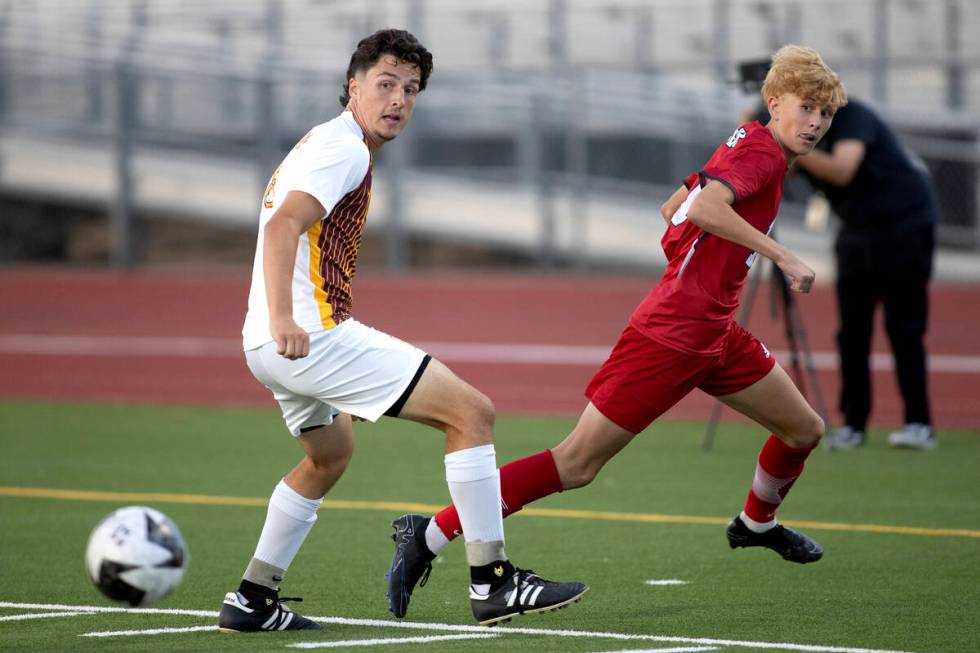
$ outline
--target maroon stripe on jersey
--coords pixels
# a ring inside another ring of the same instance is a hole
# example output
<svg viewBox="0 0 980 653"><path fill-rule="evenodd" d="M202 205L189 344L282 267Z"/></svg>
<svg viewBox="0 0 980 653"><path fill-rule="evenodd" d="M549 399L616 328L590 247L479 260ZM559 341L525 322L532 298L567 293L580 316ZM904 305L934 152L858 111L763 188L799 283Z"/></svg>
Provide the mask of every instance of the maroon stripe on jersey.
<svg viewBox="0 0 980 653"><path fill-rule="evenodd" d="M329 282L336 287L345 288L349 291L349 278L345 253L349 250L350 242L350 233L366 195L363 185L351 193L350 200L332 221L335 228L331 242L328 256L324 258L323 265L329 268L329 275L325 275L325 279L329 276Z"/></svg>
<svg viewBox="0 0 980 653"><path fill-rule="evenodd" d="M356 267L356 260L362 240L362 236L370 201L373 162L369 167L364 179L358 187L343 197L335 206L325 220L318 242L321 255L319 267L327 300L331 307L334 320L338 323L349 317L352 301L350 290L351 283Z"/></svg>

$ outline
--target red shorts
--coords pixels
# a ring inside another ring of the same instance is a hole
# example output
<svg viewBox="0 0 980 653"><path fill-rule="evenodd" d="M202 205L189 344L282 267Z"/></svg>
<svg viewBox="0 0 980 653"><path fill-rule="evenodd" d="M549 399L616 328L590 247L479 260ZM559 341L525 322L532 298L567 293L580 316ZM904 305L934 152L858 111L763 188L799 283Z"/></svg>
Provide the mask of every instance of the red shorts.
<svg viewBox="0 0 980 653"><path fill-rule="evenodd" d="M750 333L733 321L725 338L725 348L720 356L696 356L678 351L645 336L631 326L627 326L608 358L594 376L585 391L585 395L601 413L619 426L637 434L696 387L713 396L727 395L743 390L764 377L774 368L775 361L766 348Z"/></svg>

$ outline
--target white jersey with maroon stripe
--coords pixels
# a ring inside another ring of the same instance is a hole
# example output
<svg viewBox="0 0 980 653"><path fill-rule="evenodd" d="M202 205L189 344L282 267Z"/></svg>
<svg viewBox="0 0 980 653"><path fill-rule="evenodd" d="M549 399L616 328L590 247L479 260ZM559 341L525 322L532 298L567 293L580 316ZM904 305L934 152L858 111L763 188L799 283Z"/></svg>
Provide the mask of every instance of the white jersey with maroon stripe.
<svg viewBox="0 0 980 653"><path fill-rule="evenodd" d="M299 141L275 171L266 189L259 219L258 237L247 313L243 329L244 350L254 349L272 340L263 269L263 243L264 227L290 191L302 191L316 198L324 209L324 217L298 240L292 283L293 317L299 326L311 333L330 329L350 317L351 303L350 285L356 269L356 262L371 196L372 161L361 130L349 111L332 120L316 126Z"/></svg>

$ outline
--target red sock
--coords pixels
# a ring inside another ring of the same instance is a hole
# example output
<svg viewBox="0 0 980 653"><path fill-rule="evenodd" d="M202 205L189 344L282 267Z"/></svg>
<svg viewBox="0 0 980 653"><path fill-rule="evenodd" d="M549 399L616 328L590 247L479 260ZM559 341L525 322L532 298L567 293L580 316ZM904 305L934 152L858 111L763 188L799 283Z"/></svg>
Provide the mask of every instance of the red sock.
<svg viewBox="0 0 980 653"><path fill-rule="evenodd" d="M770 522L774 519L776 510L803 470L805 461L814 447L796 449L787 445L772 434L765 443L759 456L754 479L743 511L753 520L762 523Z"/></svg>
<svg viewBox="0 0 980 653"><path fill-rule="evenodd" d="M500 475L503 518L519 511L528 503L562 490L562 485L554 459L550 449L509 463L500 468ZM463 532L455 506L451 504L434 516L436 523L447 538L451 541Z"/></svg>

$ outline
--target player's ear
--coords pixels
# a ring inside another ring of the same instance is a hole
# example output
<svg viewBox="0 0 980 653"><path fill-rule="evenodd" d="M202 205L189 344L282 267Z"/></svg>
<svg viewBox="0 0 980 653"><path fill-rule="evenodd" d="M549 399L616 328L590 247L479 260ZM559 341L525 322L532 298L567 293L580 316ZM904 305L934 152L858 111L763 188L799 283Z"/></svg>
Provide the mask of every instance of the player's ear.
<svg viewBox="0 0 980 653"><path fill-rule="evenodd" d="M780 110L780 96L770 96L766 101L768 111L772 121L778 121Z"/></svg>

